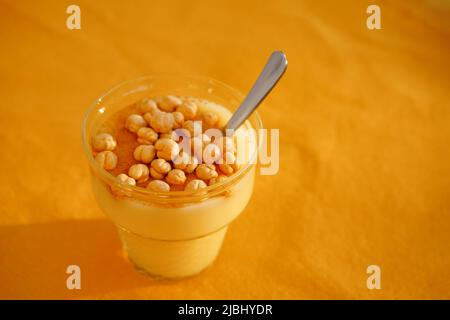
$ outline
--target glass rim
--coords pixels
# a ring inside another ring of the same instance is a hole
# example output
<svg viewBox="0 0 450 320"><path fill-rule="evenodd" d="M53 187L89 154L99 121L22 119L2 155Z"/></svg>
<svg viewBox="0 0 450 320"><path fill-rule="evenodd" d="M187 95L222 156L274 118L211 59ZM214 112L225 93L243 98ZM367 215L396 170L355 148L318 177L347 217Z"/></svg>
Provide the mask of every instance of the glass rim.
<svg viewBox="0 0 450 320"><path fill-rule="evenodd" d="M111 185L115 185L126 192L138 194L147 199L169 200L173 199L190 198L198 198L197 200L214 196L226 190L237 182L249 172L252 167L256 165L252 160L257 159L257 155L262 142L257 133L257 145L250 159L241 169L229 176L223 181L201 189L190 191L179 191L159 192L153 191L143 187L129 185L121 181L115 176L108 171L103 169L94 158L90 144L90 137L87 136L88 121L97 109L97 106L107 97L113 94L121 88L132 83L147 80L151 80L177 78L189 79L199 81L205 81L214 85L222 87L231 92L238 97L241 102L245 96L239 91L231 86L213 78L205 76L191 75L168 74L160 75L155 74L153 75L147 75L127 80L117 84L100 95L88 108L85 112L82 120L81 133L83 151L87 157L90 165L99 175ZM255 120L257 128L252 128L256 130L263 128L262 120L257 111L254 111L251 115Z"/></svg>

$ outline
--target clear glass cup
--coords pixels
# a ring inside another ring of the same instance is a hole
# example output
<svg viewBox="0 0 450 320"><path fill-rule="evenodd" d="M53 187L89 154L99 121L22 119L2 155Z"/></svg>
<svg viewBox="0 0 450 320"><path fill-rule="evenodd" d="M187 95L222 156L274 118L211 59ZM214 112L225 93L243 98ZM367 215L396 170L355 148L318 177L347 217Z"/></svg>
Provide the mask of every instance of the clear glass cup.
<svg viewBox="0 0 450 320"><path fill-rule="evenodd" d="M137 269L155 277L174 278L194 275L202 271L212 263L218 254L229 225L244 209L249 201L253 191L255 172L255 161L251 161L224 181L197 191L172 191L168 193L157 193L144 188L131 186L122 183L108 172L102 169L94 159L91 149L91 138L110 115L125 107L145 98L171 94L196 97L217 103L227 108L232 112L238 107L244 96L236 90L216 80L204 77L190 76L146 76L120 84L104 94L88 109L82 125L82 136L83 148L89 162L94 193L99 206L116 225L125 250L130 260ZM262 126L260 116L255 111L245 124L250 128L259 130ZM256 133L256 142L254 150L250 150L251 159L256 159L260 142Z"/></svg>

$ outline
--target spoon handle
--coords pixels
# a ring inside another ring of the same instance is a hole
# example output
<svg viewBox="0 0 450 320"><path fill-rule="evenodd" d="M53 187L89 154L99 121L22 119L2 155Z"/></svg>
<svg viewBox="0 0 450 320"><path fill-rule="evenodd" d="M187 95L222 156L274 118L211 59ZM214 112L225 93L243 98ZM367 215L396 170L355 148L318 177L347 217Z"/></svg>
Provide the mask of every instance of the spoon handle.
<svg viewBox="0 0 450 320"><path fill-rule="evenodd" d="M284 53L280 51L274 51L271 55L261 73L252 88L239 107L235 112L227 124L225 128L235 130L248 118L264 99L275 85L284 73L287 67L287 59Z"/></svg>

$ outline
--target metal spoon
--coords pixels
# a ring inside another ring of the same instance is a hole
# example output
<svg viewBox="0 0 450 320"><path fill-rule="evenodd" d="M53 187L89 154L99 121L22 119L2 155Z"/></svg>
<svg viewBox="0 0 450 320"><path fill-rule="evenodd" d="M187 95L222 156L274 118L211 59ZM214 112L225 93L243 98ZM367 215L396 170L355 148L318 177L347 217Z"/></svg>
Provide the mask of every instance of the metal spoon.
<svg viewBox="0 0 450 320"><path fill-rule="evenodd" d="M287 67L287 59L284 53L280 51L274 51L271 55L261 73L248 94L239 107L232 116L225 128L226 130L230 129L235 130L246 120L266 97L284 73Z"/></svg>

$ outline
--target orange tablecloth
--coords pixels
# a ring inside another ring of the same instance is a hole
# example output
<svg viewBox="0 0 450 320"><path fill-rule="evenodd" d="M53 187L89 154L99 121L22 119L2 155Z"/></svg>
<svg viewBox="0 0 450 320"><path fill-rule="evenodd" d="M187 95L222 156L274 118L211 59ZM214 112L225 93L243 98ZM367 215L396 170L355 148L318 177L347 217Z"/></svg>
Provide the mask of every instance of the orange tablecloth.
<svg viewBox="0 0 450 320"><path fill-rule="evenodd" d="M81 8L81 30L66 29L66 8L73 1L0 1L1 180L0 189L0 298L424 298L450 298L450 59L450 6L444 1L374 1L381 6L382 30L369 31L366 27L366 1L75 1ZM221 253L214 266L198 276L179 281L157 282L135 272L122 256L115 229L98 208L92 194L87 163L81 150L80 127L84 111L101 92L120 82L149 73L185 73L206 75L223 81L245 92L249 89L272 49L284 49L290 62L288 73L260 109L266 128L281 128L281 168L276 176L258 176L254 195L243 215L232 225ZM66 268L70 263L81 266L82 290L66 290ZM366 289L366 268L373 263L381 267L382 290Z"/></svg>

